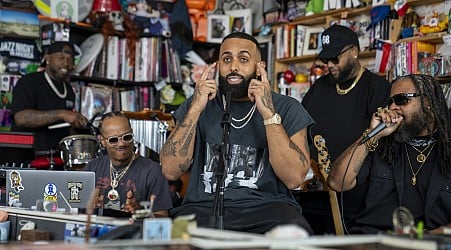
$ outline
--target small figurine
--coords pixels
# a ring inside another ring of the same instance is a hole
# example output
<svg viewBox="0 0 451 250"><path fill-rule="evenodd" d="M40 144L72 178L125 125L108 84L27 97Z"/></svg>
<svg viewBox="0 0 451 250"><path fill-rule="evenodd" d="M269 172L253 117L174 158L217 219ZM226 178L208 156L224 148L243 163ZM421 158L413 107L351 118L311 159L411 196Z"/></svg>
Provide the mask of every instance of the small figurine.
<svg viewBox="0 0 451 250"><path fill-rule="evenodd" d="M124 18L121 11L112 11L108 13L108 19L112 22L114 30L119 31L124 31L123 23L124 19Z"/></svg>
<svg viewBox="0 0 451 250"><path fill-rule="evenodd" d="M162 18L161 12L152 8L152 6L148 4L145 0L141 0L135 4L130 4L127 9L132 16L133 21L141 28L143 34L147 34L159 36L160 35L167 37L170 37L171 35L169 24L167 18Z"/></svg>

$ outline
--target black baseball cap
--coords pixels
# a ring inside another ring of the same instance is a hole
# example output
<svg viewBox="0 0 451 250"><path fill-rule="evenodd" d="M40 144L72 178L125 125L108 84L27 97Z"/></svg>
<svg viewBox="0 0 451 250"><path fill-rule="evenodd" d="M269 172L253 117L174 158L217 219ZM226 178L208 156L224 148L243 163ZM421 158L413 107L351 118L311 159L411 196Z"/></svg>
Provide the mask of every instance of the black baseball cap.
<svg viewBox="0 0 451 250"><path fill-rule="evenodd" d="M355 32L348 28L342 25L334 24L322 32L321 38L322 48L321 52L319 53L318 58L333 58L337 57L344 48L349 45L354 45L359 46L358 36Z"/></svg>
<svg viewBox="0 0 451 250"><path fill-rule="evenodd" d="M72 43L68 42L55 42L51 44L45 47L44 46L44 50L45 54L51 54L61 52L70 54L73 56L75 56L76 55L74 46Z"/></svg>

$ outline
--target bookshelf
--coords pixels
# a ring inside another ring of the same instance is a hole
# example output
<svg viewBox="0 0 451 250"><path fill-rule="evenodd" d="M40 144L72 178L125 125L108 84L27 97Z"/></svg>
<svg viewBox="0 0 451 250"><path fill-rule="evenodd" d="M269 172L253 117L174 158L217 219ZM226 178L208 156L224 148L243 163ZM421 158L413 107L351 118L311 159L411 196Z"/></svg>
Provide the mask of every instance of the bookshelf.
<svg viewBox="0 0 451 250"><path fill-rule="evenodd" d="M275 44L276 50L275 54L274 66L273 89L278 92L279 91L278 84L277 73L286 71L291 66L303 66L309 68L315 64L317 53L297 56L289 55L283 56L277 55L277 40L285 41L285 39L279 39L277 36L277 29L281 27L285 27L301 25L309 28L328 27L333 22L358 17L362 15L369 15L373 7L374 6L364 6L366 7L350 8L343 8L331 10L309 16L303 16L287 23L279 23L273 26L273 30L275 35ZM420 37L414 37L392 41L393 44L397 44L405 42L419 41L436 44L438 50L443 42L442 37L448 33L444 32L441 32L439 33L433 33ZM360 52L359 57L364 66L371 64L376 56L376 50L365 50ZM406 0L410 7L429 6L433 4L439 4L445 2L442 0ZM291 49L293 46L288 41L288 45Z"/></svg>

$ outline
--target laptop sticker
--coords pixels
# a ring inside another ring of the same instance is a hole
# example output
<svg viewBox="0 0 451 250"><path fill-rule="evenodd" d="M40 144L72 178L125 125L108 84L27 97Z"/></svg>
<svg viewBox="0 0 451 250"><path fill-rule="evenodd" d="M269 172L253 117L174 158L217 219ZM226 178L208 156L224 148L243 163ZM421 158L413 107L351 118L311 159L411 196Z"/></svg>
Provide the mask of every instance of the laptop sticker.
<svg viewBox="0 0 451 250"><path fill-rule="evenodd" d="M13 171L11 171L9 176L11 185L11 188L15 190L14 191L18 193L23 190L24 190L24 188L22 184L22 178L19 172L15 170Z"/></svg>
<svg viewBox="0 0 451 250"><path fill-rule="evenodd" d="M81 182L68 182L67 185L67 187L70 192L70 196L68 202L73 203L80 203L81 201L80 197L79 196L80 191L83 189L83 183Z"/></svg>

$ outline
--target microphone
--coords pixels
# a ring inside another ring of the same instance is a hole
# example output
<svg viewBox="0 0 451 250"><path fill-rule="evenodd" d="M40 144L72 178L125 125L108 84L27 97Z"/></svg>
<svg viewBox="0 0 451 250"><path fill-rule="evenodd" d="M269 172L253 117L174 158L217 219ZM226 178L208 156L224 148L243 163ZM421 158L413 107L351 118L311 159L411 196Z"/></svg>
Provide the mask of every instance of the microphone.
<svg viewBox="0 0 451 250"><path fill-rule="evenodd" d="M224 110L221 124L223 128L225 124L230 125L231 121L230 109L232 96L232 90L227 90L227 92L225 94L225 100L223 99Z"/></svg>
<svg viewBox="0 0 451 250"><path fill-rule="evenodd" d="M232 97L233 90L228 90L226 93L226 97L225 110L226 112L230 112L231 99Z"/></svg>
<svg viewBox="0 0 451 250"><path fill-rule="evenodd" d="M371 131L360 141L358 145L362 145L363 144L370 139L387 127L387 125L383 122L382 122L375 128Z"/></svg>

